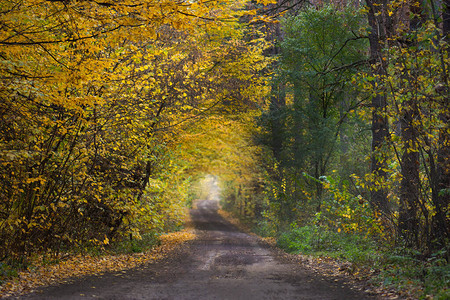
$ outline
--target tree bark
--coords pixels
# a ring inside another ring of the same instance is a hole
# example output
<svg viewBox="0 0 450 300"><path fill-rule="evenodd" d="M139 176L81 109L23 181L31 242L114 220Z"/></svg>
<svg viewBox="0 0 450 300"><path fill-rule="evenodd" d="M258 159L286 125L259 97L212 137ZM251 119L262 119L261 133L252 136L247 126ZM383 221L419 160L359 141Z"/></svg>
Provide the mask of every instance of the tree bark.
<svg viewBox="0 0 450 300"><path fill-rule="evenodd" d="M400 202L398 227L400 235L408 247L420 247L419 235L420 227L419 229L420 179L420 171L419 152L417 140L417 131L415 123L419 117L420 113L416 96L418 88L416 84L419 70L411 69L406 66L403 67L409 71L404 74L411 74L404 76L404 81L408 83L406 88L412 93L411 97L408 101L404 101L401 106L403 107L400 121L401 127L401 133L403 148L403 152L401 160L401 168L402 178L400 192ZM422 25L425 20L423 3L419 1L420 5L409 5L409 11L412 17L409 22L409 30L412 34L412 39L407 42L413 45L417 45L417 41L414 34ZM422 212L427 215L427 211Z"/></svg>
<svg viewBox="0 0 450 300"><path fill-rule="evenodd" d="M400 197L399 220L398 226L400 235L406 243L407 247L419 246L419 241L418 237L419 229L418 208L419 204L419 186L420 182L419 171L419 154L417 146L415 130L413 125L414 119L414 113L418 112L407 107L406 111L401 120L401 132L403 143L403 152L401 160L401 168L402 178L400 192ZM413 106L409 102L404 105Z"/></svg>
<svg viewBox="0 0 450 300"><path fill-rule="evenodd" d="M284 127L282 114L282 110L285 105L285 98L284 87L279 84L274 84L272 87L272 93L270 106L271 124L271 147L274 157L278 162L281 161L281 154L283 147L283 137Z"/></svg>
<svg viewBox="0 0 450 300"><path fill-rule="evenodd" d="M284 124L281 110L286 106L285 95L285 89L283 83L277 82L272 83L272 89L271 100L269 109L271 118L271 146L273 153L274 157L278 162L281 161L281 154L283 146L283 138ZM268 35L273 44L270 55L277 56L280 52L280 48L277 44L282 38L282 34L280 24L276 22L271 29Z"/></svg>
<svg viewBox="0 0 450 300"><path fill-rule="evenodd" d="M444 128L441 128L439 135L437 157L437 163L435 175L434 186L432 183L432 198L436 211L433 217L433 239L435 242L433 246L438 250L448 246L448 242L450 239L449 227L450 219L449 213L450 199L450 139L449 133L450 113L449 95L450 91L449 82L449 67L443 64L442 85L443 85L442 92L444 96L440 117L442 124L445 124ZM442 51L450 52L450 0L444 0L443 15L443 37L447 44L447 48ZM450 261L450 254L447 250L447 261Z"/></svg>
<svg viewBox="0 0 450 300"><path fill-rule="evenodd" d="M368 14L368 21L370 28L369 40L370 48L370 60L372 64L372 73L378 78L385 75L385 63L382 58L382 49L387 39L390 29L390 25L385 13L387 4L386 0L368 0L367 3L369 9ZM385 181L387 175L385 170L386 162L382 149L388 135L388 121L385 113L386 105L386 97L385 93L378 93L372 99L371 105L373 109L372 116L372 148L371 171L379 181ZM381 213L385 214L389 214L389 207L387 199L387 191L381 186L376 186L371 192L371 203L374 208Z"/></svg>

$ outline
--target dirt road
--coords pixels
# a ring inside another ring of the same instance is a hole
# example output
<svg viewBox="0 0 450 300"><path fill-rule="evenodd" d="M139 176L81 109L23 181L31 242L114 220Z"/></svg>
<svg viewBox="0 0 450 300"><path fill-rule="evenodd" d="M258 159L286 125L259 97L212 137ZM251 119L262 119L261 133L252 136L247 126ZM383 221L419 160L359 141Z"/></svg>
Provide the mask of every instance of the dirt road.
<svg viewBox="0 0 450 300"><path fill-rule="evenodd" d="M82 278L68 284L44 288L33 294L23 297L23 299L84 299L88 298L103 299L240 299L246 300L259 299L373 299L368 296L344 287L341 282L321 277L305 269L299 264L286 259L282 253L262 243L258 238L242 232L225 220L217 213L218 205L217 188L216 183L212 182L211 191L207 199L199 200L196 208L191 211L192 218L199 237L191 243L178 250L165 260L139 268L117 273Z"/></svg>

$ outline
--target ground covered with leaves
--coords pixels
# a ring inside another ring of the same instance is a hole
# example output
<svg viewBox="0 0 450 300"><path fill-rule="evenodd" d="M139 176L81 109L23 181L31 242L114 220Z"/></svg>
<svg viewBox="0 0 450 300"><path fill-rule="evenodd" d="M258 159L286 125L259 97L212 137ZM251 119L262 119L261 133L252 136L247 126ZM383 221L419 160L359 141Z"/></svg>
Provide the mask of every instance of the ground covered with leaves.
<svg viewBox="0 0 450 300"><path fill-rule="evenodd" d="M11 279L4 282L0 287L0 297L16 296L33 291L37 287L67 282L73 278L89 275L97 275L106 272L111 272L124 270L136 267L146 263L161 259L176 248L186 242L195 238L193 231L189 229L184 230L163 235L159 237L160 244L148 251L137 253L117 254L95 255L84 255L78 254L61 260L57 263L53 264L44 263L42 258L34 262L32 268L19 272L17 277Z"/></svg>

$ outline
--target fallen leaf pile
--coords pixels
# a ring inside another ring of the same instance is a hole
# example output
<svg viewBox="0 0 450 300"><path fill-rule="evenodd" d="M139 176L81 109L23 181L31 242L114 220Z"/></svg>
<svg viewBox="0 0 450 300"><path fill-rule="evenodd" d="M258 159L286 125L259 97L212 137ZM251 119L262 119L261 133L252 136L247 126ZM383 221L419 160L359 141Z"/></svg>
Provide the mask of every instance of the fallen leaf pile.
<svg viewBox="0 0 450 300"><path fill-rule="evenodd" d="M33 270L27 270L19 273L18 277L5 282L0 288L0 297L15 296L33 291L36 287L67 282L68 278L78 277L86 275L97 275L106 272L113 272L133 268L148 262L154 261L164 257L178 246L196 237L189 229L181 231L167 234L160 237L161 245L154 248L148 252L131 254L109 255L102 256L80 255L73 256L55 265L44 265L38 266Z"/></svg>

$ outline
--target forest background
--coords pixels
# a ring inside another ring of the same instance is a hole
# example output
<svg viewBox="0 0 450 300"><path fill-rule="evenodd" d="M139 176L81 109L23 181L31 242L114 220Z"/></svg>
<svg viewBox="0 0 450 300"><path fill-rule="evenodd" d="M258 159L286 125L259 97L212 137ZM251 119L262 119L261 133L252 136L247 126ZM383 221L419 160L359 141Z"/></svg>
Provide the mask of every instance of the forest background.
<svg viewBox="0 0 450 300"><path fill-rule="evenodd" d="M180 228L199 181L206 173L218 176L222 185L223 206L250 224L259 235L276 237L278 245L288 251L327 256L350 261L353 275L366 268L374 280L403 289L414 287L411 293L417 297L449 298L449 171L449 51L450 3L443 1L368 0L364 3L340 1L171 1L87 1L0 1L0 118L0 270L3 278L13 277L18 268L27 268L31 255L59 256L63 253L127 245L129 251L138 251L138 241L154 242L159 234Z"/></svg>

